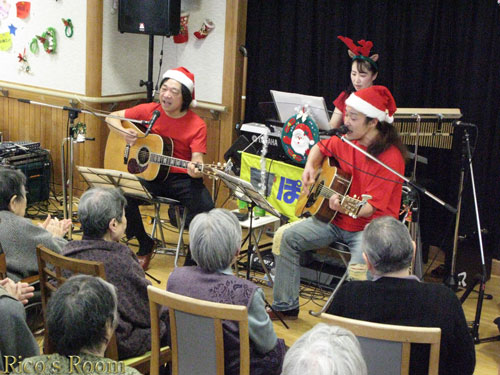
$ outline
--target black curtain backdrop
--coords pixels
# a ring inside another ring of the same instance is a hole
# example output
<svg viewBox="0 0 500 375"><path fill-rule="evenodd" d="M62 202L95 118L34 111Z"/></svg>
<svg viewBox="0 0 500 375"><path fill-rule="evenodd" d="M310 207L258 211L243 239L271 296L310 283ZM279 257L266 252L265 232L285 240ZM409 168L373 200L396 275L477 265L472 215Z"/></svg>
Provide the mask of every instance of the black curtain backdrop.
<svg viewBox="0 0 500 375"><path fill-rule="evenodd" d="M478 135L473 164L482 226L489 232L484 236L486 251L500 259L499 209L500 188L500 6L496 0L412 0L405 1L347 0L307 1L275 0L271 1L248 0L247 27L248 73L245 122L263 121L257 103L271 100L270 89L325 97L329 110L333 110L332 100L350 83L350 60L347 54L347 48L336 36L341 35L349 37L356 41L362 39L374 41L373 52L380 54L378 84L387 86L392 92L399 107L434 108L460 108L464 120L478 125ZM419 167L417 172L435 181L429 190L453 206L457 205L457 190L460 172L460 144L462 138L457 130L452 151L432 149L422 150L429 158L429 166ZM454 216L429 198L422 197L423 221L430 222L436 238L434 242L439 246L446 236L449 247L454 225ZM476 226L470 178L466 178L459 234L474 237Z"/></svg>

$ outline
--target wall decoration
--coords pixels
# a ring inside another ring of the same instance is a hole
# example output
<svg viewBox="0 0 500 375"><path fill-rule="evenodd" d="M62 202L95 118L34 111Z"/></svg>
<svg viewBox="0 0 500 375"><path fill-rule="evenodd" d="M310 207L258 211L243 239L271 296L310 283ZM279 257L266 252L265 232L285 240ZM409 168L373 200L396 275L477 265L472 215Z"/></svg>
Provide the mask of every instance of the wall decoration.
<svg viewBox="0 0 500 375"><path fill-rule="evenodd" d="M187 43L188 39L188 27L189 13L185 12L182 12L180 18L180 30L179 34L174 36L173 39L174 39L174 43L178 44L183 43Z"/></svg>
<svg viewBox="0 0 500 375"><path fill-rule="evenodd" d="M10 32L6 32L4 33L0 33L0 51L9 51L12 46L12 35Z"/></svg>
<svg viewBox="0 0 500 375"><path fill-rule="evenodd" d="M17 15L18 18L23 19L27 18L28 17L30 13L31 3L26 1L21 1L16 3Z"/></svg>
<svg viewBox="0 0 500 375"><path fill-rule="evenodd" d="M30 50L33 54L37 54L39 51L38 40L35 36L30 43Z"/></svg>
<svg viewBox="0 0 500 375"><path fill-rule="evenodd" d="M38 39L43 45L46 53L50 54L56 52L57 44L56 34L56 30L52 27L48 27L46 31L40 36L36 36Z"/></svg>
<svg viewBox="0 0 500 375"><path fill-rule="evenodd" d="M22 71L28 73L30 73L31 69L29 64L28 61L26 53L26 47L23 52L18 54L18 62L21 64L20 69Z"/></svg>
<svg viewBox="0 0 500 375"><path fill-rule="evenodd" d="M198 39L205 39L210 32L215 28L215 24L209 19L205 19L205 20L201 27L199 31L194 32L194 36Z"/></svg>
<svg viewBox="0 0 500 375"><path fill-rule="evenodd" d="M11 5L8 0L0 0L0 19L4 19L8 17Z"/></svg>
<svg viewBox="0 0 500 375"><path fill-rule="evenodd" d="M73 25L71 19L66 19L62 18L62 21L65 27L65 33L66 37L70 38L73 36L73 32L74 30Z"/></svg>
<svg viewBox="0 0 500 375"><path fill-rule="evenodd" d="M17 27L12 24L8 26L10 34L15 35L16 33Z"/></svg>

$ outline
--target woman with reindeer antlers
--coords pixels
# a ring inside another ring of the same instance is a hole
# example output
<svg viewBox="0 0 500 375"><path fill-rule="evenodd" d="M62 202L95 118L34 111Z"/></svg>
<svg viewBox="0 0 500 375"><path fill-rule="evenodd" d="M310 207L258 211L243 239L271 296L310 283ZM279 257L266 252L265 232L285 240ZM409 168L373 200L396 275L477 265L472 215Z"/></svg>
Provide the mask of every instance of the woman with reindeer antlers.
<svg viewBox="0 0 500 375"><path fill-rule="evenodd" d="M352 93L361 89L371 87L378 75L378 67L376 63L379 57L378 54L369 55L374 43L370 41L360 40L357 45L350 38L339 36L337 37L347 45L349 57L352 59L351 70L351 85L336 98L333 103L335 108L329 123L332 128L337 128L343 124L346 108L345 101Z"/></svg>

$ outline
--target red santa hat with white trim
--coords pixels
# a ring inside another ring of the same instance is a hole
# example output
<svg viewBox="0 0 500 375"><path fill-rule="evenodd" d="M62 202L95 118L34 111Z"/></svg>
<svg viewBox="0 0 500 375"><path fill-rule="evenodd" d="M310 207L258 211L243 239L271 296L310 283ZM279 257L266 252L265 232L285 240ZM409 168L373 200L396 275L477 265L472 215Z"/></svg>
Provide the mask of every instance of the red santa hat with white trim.
<svg viewBox="0 0 500 375"><path fill-rule="evenodd" d="M177 81L185 86L190 92L192 96L192 100L191 104L194 108L196 104L194 89L194 75L189 70L184 67L179 67L172 69L166 71L163 76L163 80L171 78Z"/></svg>
<svg viewBox="0 0 500 375"><path fill-rule="evenodd" d="M397 108L395 101L390 91L385 86L375 85L352 93L346 101L345 104L371 118L375 118L382 122L386 122L392 124L394 120L393 116Z"/></svg>

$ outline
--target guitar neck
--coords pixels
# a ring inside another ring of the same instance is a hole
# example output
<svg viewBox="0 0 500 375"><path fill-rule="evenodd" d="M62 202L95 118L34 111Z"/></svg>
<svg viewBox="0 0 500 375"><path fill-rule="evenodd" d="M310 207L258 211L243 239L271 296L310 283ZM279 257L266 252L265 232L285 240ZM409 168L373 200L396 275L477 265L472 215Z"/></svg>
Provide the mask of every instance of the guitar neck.
<svg viewBox="0 0 500 375"><path fill-rule="evenodd" d="M332 197L331 196L335 194L339 195L340 200L341 199L345 196L344 195L339 193L332 189L324 185L323 185L318 193L322 196L328 199Z"/></svg>
<svg viewBox="0 0 500 375"><path fill-rule="evenodd" d="M159 154L153 152L150 156L150 162L162 165L178 167L180 168L187 169L189 161Z"/></svg>

